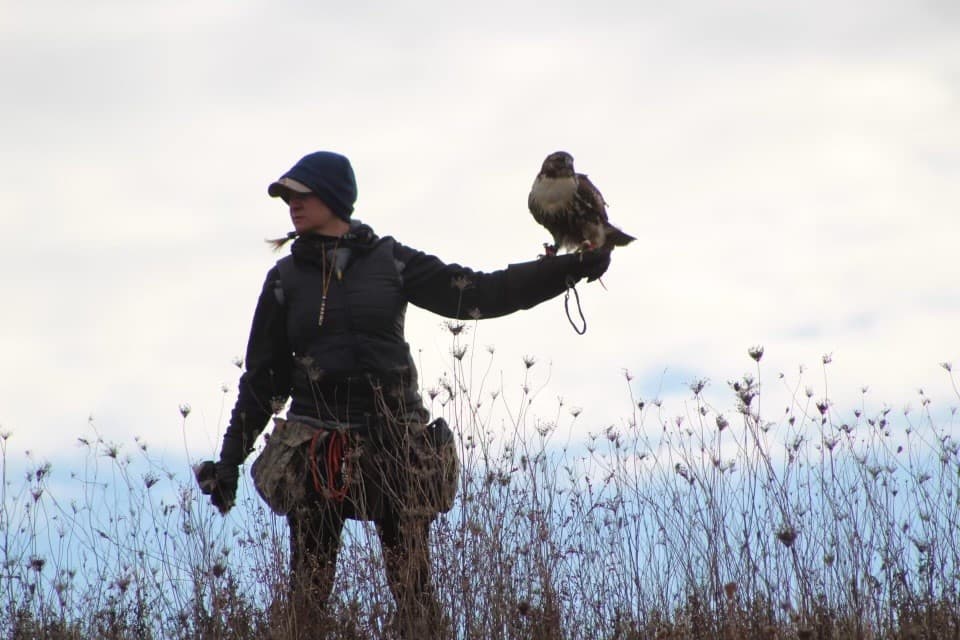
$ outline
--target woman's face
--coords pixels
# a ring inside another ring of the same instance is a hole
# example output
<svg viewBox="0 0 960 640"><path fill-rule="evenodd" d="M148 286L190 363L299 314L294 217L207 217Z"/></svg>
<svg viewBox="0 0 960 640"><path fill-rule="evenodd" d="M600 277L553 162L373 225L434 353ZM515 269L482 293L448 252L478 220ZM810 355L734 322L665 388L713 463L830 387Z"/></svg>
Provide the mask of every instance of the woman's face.
<svg viewBox="0 0 960 640"><path fill-rule="evenodd" d="M340 235L341 229L345 224L342 220L333 214L327 205L314 194L302 194L291 192L283 199L288 203L290 215L295 229L298 234L302 234L310 232L326 235Z"/></svg>

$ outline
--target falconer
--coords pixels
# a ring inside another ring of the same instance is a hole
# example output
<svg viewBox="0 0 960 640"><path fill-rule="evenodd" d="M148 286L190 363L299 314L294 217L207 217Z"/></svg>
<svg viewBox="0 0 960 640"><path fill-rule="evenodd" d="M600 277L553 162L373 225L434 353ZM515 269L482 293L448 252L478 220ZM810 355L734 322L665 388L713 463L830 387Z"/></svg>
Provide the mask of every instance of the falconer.
<svg viewBox="0 0 960 640"><path fill-rule="evenodd" d="M527 309L564 292L572 282L600 277L609 266L610 251L589 251L520 263L488 274L450 263L382 235L353 217L358 188L350 161L338 153L319 151L305 156L267 188L268 194L283 201L294 230L275 244L279 247L292 240L289 254L268 271L255 309L237 398L216 464L211 461L197 479L223 514L234 505L240 467L271 417L290 402L287 418L278 420L253 470L257 487L276 512L285 514L289 525L292 600L304 611L320 612L330 597L345 519L373 520L379 535L388 583L396 603L394 622L404 637L428 637L435 633L442 617L431 580L428 540L430 522L453 502L449 487L421 486L423 476L450 485L449 466L442 467L453 436L442 421L431 422L419 393L417 373L404 333L404 317L408 302L450 319L488 319ZM438 467L415 474L417 465Z"/></svg>

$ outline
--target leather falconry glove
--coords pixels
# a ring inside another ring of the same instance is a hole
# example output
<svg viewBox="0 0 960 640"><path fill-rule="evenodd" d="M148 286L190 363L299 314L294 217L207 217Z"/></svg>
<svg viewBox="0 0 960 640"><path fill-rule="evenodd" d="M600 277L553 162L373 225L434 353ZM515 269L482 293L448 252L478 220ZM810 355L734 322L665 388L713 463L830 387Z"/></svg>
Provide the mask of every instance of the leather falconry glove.
<svg viewBox="0 0 960 640"><path fill-rule="evenodd" d="M611 251L608 249L599 249L567 254L553 259L565 260L569 262L568 273L578 280L585 277L591 282L601 277L609 267L611 259Z"/></svg>

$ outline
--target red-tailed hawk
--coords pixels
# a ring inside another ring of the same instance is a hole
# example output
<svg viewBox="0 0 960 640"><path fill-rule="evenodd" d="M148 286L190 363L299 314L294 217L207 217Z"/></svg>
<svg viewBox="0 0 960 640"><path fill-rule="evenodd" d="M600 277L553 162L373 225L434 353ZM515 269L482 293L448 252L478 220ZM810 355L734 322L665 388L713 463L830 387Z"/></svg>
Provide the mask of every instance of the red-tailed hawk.
<svg viewBox="0 0 960 640"><path fill-rule="evenodd" d="M528 207L535 220L550 232L554 240L554 245L544 244L548 255L554 254L561 248L571 251L582 249L611 249L615 246L623 246L636 239L609 223L606 209L606 204L600 192L585 175L575 172L572 155L563 151L558 151L547 156L532 186L528 200Z"/></svg>

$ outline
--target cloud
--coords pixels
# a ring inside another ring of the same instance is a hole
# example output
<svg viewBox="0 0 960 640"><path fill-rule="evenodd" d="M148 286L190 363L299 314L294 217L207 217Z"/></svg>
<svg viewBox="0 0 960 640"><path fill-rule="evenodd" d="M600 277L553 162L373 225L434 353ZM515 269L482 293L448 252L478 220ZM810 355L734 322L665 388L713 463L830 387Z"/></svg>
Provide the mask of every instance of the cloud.
<svg viewBox="0 0 960 640"><path fill-rule="evenodd" d="M480 345L495 344L507 384L516 389L516 360L526 352L553 364L549 392L584 407L584 426L617 421L627 402L623 368L637 374L636 393L649 395L649 376L666 371L677 403L685 398L684 376L708 377L717 390L752 366L744 350L763 343L770 374L816 366L822 353L833 352L831 395L855 394L864 383L898 404L921 384L952 397L937 362L958 358L952 328L960 320L954 281L955 202L960 201L960 124L955 117L960 90L953 3L809 3L791 8L755 2L674 4L559 2L548 12L531 3L501 3L465 10L442 3L324 6L315 2L190 4L100 3L95 11L65 3L17 6L0 29L0 55L19 61L0 70L9 97L0 108L3 253L5 311L1 343L7 366L0 368L0 423L39 451L76 432L92 412L103 431L118 438L135 433L181 447L180 402L195 406L188 439L206 452L224 426L222 383L236 384L230 358L242 352L264 274L276 258L261 242L289 228L283 207L265 196L265 186L300 156L317 148L341 149L352 157L361 184L357 215L383 233L448 260L487 270L535 257L546 237L526 213L526 192L545 154L564 147L604 192L613 219L640 240L617 253L604 283L578 287L590 329L582 338L572 333L559 298L523 314L482 323L475 331ZM407 338L423 355L424 384L449 364L449 339L434 316L411 309Z"/></svg>

